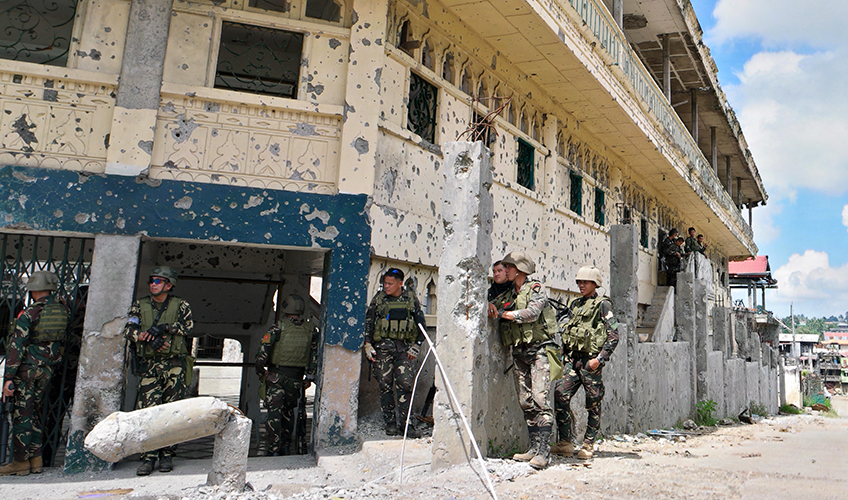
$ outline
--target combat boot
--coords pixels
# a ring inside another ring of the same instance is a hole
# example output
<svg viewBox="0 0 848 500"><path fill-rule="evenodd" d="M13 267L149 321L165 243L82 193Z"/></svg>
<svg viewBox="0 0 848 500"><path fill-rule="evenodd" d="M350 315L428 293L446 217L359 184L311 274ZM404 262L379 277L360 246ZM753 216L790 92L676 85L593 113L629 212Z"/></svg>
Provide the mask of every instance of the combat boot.
<svg viewBox="0 0 848 500"><path fill-rule="evenodd" d="M528 451L524 453L517 453L512 456L513 460L524 462L529 462L534 457L535 457L539 447L539 433L534 429L529 432L530 436L530 447Z"/></svg>
<svg viewBox="0 0 848 500"><path fill-rule="evenodd" d="M30 468L30 472L34 474L42 473L43 469L43 461L41 456L36 457L31 457L29 460Z"/></svg>
<svg viewBox="0 0 848 500"><path fill-rule="evenodd" d="M577 454L577 458L584 460L592 459L593 455L593 443L584 441L583 445Z"/></svg>
<svg viewBox="0 0 848 500"><path fill-rule="evenodd" d="M387 436L396 436L400 435L399 431L398 430L397 424L393 422L391 422L386 424L385 431Z"/></svg>
<svg viewBox="0 0 848 500"><path fill-rule="evenodd" d="M559 441L555 444L551 446L551 454L559 455L568 457L572 457L574 453L574 447L572 441Z"/></svg>
<svg viewBox="0 0 848 500"><path fill-rule="evenodd" d="M173 466L172 457L169 455L162 455L160 459L159 470L160 472L165 473L171 472L173 470Z"/></svg>
<svg viewBox="0 0 848 500"><path fill-rule="evenodd" d="M148 459L143 461L143 462L138 468L136 472L138 476L146 476L150 475L153 470L155 463L155 459Z"/></svg>
<svg viewBox="0 0 848 500"><path fill-rule="evenodd" d="M21 461L14 461L0 468L0 476L6 476L10 475L25 476L30 474L30 464L29 460L25 460Z"/></svg>
<svg viewBox="0 0 848 500"><path fill-rule="evenodd" d="M550 429L546 431L540 431L538 437L539 445L535 455L529 462L530 466L536 469L542 469L546 467L549 461L551 448L550 439L551 434Z"/></svg>

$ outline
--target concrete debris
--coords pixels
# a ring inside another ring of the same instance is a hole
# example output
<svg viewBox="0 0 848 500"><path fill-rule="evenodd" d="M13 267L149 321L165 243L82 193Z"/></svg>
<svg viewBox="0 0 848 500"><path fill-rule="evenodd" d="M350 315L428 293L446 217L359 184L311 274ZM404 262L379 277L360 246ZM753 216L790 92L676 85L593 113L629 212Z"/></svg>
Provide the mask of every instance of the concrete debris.
<svg viewBox="0 0 848 500"><path fill-rule="evenodd" d="M688 430L693 430L697 429L697 425L695 423L692 419L688 419L682 424L682 428Z"/></svg>
<svg viewBox="0 0 848 500"><path fill-rule="evenodd" d="M733 420L729 418L724 418L719 421L719 425L725 426L729 426L734 424Z"/></svg>
<svg viewBox="0 0 848 500"><path fill-rule="evenodd" d="M245 488L248 456L250 444L252 421L241 413L233 412L230 416L226 425L222 431L216 435L214 445L212 469L208 475L207 484L218 486L225 490L240 491Z"/></svg>

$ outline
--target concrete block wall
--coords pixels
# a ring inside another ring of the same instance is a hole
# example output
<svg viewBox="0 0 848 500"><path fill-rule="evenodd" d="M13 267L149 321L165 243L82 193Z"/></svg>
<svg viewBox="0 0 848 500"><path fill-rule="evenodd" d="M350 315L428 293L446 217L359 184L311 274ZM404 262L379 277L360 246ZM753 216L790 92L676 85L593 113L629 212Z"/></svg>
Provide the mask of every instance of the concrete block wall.
<svg viewBox="0 0 848 500"><path fill-rule="evenodd" d="M636 346L636 357L634 365L635 388L633 405L634 427L637 432L649 429L669 427L689 417L691 413L692 386L690 379L693 361L690 355L691 348L688 342L669 342L665 343L641 343Z"/></svg>

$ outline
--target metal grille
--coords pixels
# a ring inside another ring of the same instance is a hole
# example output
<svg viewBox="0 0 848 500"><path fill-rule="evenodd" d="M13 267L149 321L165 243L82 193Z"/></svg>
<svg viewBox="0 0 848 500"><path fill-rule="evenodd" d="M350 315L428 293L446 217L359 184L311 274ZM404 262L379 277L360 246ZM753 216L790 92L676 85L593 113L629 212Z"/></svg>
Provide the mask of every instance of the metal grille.
<svg viewBox="0 0 848 500"><path fill-rule="evenodd" d="M53 379L49 386L49 393L44 396L41 420L44 425L44 450L43 457L45 465L53 465L58 450L64 446L67 436L63 428L64 417L71 407L76 379L90 275L90 269L94 240L90 238L76 238L0 233L0 248L3 258L0 268L2 278L0 300L0 351L5 359L12 322L19 312L31 303L25 288L26 278L35 271L50 271L56 273L60 281L59 295L68 305L71 311L70 323L64 343L64 355L62 363L56 367Z"/></svg>
<svg viewBox="0 0 848 500"><path fill-rule="evenodd" d="M303 35L299 33L223 21L215 81L215 87L232 90L290 98L296 98L303 43Z"/></svg>
<svg viewBox="0 0 848 500"><path fill-rule="evenodd" d="M215 338L208 336L198 337L198 349L196 357L199 359L214 359L221 360L223 357L224 340Z"/></svg>
<svg viewBox="0 0 848 500"><path fill-rule="evenodd" d="M410 73L410 86L408 110L408 129L418 135L423 139L431 144L435 142L435 135L437 111L437 88L415 73Z"/></svg>
<svg viewBox="0 0 848 500"><path fill-rule="evenodd" d="M604 211L605 205L605 195L604 191L598 188L595 188L595 201L594 205L595 211L595 223L603 226L605 223L605 215Z"/></svg>
<svg viewBox="0 0 848 500"><path fill-rule="evenodd" d="M578 215L582 215L582 176L576 173L572 172L570 174L570 210Z"/></svg>
<svg viewBox="0 0 848 500"><path fill-rule="evenodd" d="M534 190L534 169L535 165L534 158L534 154L535 148L530 144L522 139L518 139L517 164L517 175L516 180L518 184L530 190Z"/></svg>
<svg viewBox="0 0 848 500"><path fill-rule="evenodd" d="M76 0L0 0L0 58L43 64L62 66L66 65L77 5Z"/></svg>

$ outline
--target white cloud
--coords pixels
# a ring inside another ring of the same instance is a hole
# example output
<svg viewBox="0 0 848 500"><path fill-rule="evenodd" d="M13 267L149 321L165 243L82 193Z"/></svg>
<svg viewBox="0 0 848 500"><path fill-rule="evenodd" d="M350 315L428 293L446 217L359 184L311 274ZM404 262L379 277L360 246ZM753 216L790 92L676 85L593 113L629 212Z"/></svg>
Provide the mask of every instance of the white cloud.
<svg viewBox="0 0 848 500"><path fill-rule="evenodd" d="M773 271L773 275L778 281L778 289L767 293L767 308L776 311L780 317L788 311L790 302L794 304L795 311L810 316L818 316L837 314L845 310L848 302L848 263L838 267L831 267L827 253L807 249L803 254L793 254L786 264Z"/></svg>
<svg viewBox="0 0 848 500"><path fill-rule="evenodd" d="M783 210L783 205L780 201L770 202L765 206L756 208L752 213L753 220L752 225L755 235L755 240L758 246L761 246L778 240L781 235L781 229L775 220Z"/></svg>
<svg viewBox="0 0 848 500"><path fill-rule="evenodd" d="M842 224L848 227L848 204L847 204L843 206L842 215Z"/></svg>
<svg viewBox="0 0 848 500"><path fill-rule="evenodd" d="M822 46L830 45L834 39L845 37L845 20L848 16L848 3L843 0L811 0L803 2L796 0L719 0L716 5L713 14L716 19L716 26L709 34L720 42L741 38L760 38L766 46L797 43L805 45Z"/></svg>

